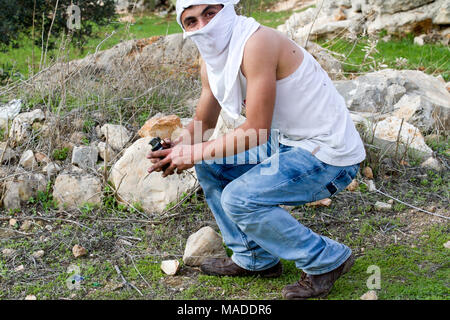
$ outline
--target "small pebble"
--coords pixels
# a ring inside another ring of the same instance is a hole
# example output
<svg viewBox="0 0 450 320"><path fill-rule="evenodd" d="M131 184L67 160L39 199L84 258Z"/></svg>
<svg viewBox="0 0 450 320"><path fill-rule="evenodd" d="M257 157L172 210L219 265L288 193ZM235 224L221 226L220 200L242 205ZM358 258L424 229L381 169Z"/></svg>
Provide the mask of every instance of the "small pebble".
<svg viewBox="0 0 450 320"><path fill-rule="evenodd" d="M367 292L360 297L361 300L376 300L378 299L376 291L372 290L371 290Z"/></svg>

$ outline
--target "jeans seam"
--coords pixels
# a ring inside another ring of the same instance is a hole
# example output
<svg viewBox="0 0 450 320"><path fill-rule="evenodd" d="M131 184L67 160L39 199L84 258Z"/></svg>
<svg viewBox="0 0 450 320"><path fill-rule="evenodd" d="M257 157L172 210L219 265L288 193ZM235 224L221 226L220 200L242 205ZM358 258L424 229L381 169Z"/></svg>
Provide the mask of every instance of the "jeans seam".
<svg viewBox="0 0 450 320"><path fill-rule="evenodd" d="M337 261L332 265L325 268L317 269L311 272L304 270L305 273L312 275L319 275L327 273L336 269L342 265L350 256L352 253L351 249L349 249L349 253L345 255L340 259Z"/></svg>

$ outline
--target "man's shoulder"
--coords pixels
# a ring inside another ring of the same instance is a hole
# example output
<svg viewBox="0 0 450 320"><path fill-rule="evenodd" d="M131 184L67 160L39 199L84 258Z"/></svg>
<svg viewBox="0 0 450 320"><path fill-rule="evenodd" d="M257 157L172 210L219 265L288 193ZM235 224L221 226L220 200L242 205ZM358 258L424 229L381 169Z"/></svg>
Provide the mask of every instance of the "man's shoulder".
<svg viewBox="0 0 450 320"><path fill-rule="evenodd" d="M259 63L271 63L276 64L278 59L279 51L279 47L280 40L278 35L275 30L262 26L247 40L244 48L243 65L244 69L248 64L255 65Z"/></svg>
<svg viewBox="0 0 450 320"><path fill-rule="evenodd" d="M280 36L281 36L278 32L273 29L264 26L260 26L257 31L256 31L250 36L245 45L245 50L259 49L262 47L269 49L275 45L280 41Z"/></svg>

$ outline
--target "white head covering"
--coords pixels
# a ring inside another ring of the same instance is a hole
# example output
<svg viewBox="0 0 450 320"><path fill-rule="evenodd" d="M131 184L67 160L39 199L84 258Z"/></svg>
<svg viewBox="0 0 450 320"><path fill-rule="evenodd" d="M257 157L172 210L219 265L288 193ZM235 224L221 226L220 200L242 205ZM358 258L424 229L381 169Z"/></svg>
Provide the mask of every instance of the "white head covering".
<svg viewBox="0 0 450 320"><path fill-rule="evenodd" d="M245 45L250 36L261 26L252 18L237 16L233 6L239 2L239 0L223 0L219 1L209 0L177 0L176 7L177 17L177 21L183 29L185 38L190 38L197 46L202 57L206 64L209 84L213 94L223 109L232 117L238 119L242 105L242 93L239 79L238 77L243 55ZM224 6L209 22L206 26L196 31L190 32L186 32L183 27L181 21L181 15L185 9L190 6L203 4L223 4Z"/></svg>

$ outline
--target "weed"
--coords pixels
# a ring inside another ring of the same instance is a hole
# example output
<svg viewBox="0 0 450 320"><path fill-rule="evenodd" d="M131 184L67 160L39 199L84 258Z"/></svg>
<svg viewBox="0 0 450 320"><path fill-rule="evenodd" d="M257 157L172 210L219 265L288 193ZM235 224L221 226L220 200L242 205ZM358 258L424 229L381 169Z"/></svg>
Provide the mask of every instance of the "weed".
<svg viewBox="0 0 450 320"><path fill-rule="evenodd" d="M67 158L69 152L69 148L67 147L65 147L61 149L54 149L52 155L54 160L58 160L63 161Z"/></svg>

